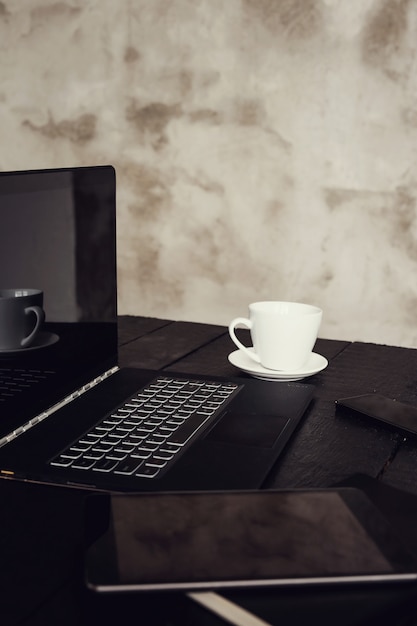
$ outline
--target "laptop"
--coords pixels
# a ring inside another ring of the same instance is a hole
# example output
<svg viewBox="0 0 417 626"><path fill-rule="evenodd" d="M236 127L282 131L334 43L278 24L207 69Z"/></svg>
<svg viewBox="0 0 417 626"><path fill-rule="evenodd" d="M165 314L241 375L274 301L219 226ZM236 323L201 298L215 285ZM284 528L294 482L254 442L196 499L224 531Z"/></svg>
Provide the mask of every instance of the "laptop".
<svg viewBox="0 0 417 626"><path fill-rule="evenodd" d="M33 343L18 349L0 349L0 477L111 492L259 488L297 427L313 397L314 386L301 383L277 383L244 377L229 379L118 367L118 352L116 257L116 175L112 165L10 172L0 172L0 288L5 289L42 289L45 319Z"/></svg>

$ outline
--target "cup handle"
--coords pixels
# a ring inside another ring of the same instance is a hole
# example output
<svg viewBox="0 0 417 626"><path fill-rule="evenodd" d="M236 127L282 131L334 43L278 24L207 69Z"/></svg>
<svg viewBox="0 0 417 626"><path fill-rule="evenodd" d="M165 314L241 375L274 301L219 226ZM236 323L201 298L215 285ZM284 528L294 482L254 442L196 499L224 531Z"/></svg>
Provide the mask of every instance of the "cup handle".
<svg viewBox="0 0 417 626"><path fill-rule="evenodd" d="M250 330L252 327L252 322L247 318L239 317L232 320L229 325L229 334L232 340L237 347L242 351L252 360L259 364L260 364L260 358L255 352L250 350L240 342L235 333L235 329L237 325L242 325L246 327Z"/></svg>
<svg viewBox="0 0 417 626"><path fill-rule="evenodd" d="M33 341L38 331L40 326L43 322L45 318L45 314L42 308L35 306L32 306L25 308L25 314L28 315L31 313L35 313L36 317L36 323L34 328L30 334L24 338L21 342L21 347L28 347Z"/></svg>

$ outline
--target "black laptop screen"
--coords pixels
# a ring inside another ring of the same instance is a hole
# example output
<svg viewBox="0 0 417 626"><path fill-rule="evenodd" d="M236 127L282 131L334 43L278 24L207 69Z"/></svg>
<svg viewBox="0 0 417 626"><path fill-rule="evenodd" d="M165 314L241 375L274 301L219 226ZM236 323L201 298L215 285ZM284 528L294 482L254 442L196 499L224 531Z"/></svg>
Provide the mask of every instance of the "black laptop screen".
<svg viewBox="0 0 417 626"><path fill-rule="evenodd" d="M7 296L6 290L33 289L42 291L45 319L34 341L26 347L0 346L0 408L13 397L13 407L19 399L20 413L24 404L22 391L13 392L13 382L10 390L6 380L12 370L53 372L55 381L47 395L44 388L42 403L46 407L61 395L117 363L117 328L115 171L110 165L78 168L0 173L0 291ZM6 324L5 318L0 312L0 323ZM39 410L38 400L35 411Z"/></svg>

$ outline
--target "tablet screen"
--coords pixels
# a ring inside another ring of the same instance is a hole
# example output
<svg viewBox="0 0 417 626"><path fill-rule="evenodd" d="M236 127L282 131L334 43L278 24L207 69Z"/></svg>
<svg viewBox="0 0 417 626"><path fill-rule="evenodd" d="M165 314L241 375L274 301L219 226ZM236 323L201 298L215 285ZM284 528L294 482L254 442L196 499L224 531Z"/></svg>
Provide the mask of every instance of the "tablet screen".
<svg viewBox="0 0 417 626"><path fill-rule="evenodd" d="M356 490L347 490L230 492L208 493L148 494L132 496L113 496L110 501L110 527L104 538L93 546L88 555L88 580L94 588L165 589L269 585L343 581L406 578L414 577L413 563L383 517L363 494Z"/></svg>

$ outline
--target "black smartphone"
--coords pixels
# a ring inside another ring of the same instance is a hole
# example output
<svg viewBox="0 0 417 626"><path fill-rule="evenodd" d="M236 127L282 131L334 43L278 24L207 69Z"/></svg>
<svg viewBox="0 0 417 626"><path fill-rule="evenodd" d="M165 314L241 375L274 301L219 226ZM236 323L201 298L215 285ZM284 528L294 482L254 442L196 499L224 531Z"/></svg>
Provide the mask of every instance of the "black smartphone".
<svg viewBox="0 0 417 626"><path fill-rule="evenodd" d="M89 501L90 515L98 505L100 525L107 519L105 531L88 549L86 555L86 581L89 588L101 593L135 591L213 589L219 588L334 583L417 580L417 565L386 520L363 493L354 489L344 489L237 492L206 492L158 493L133 495L93 496Z"/></svg>
<svg viewBox="0 0 417 626"><path fill-rule="evenodd" d="M345 409L350 409L368 417L381 421L393 427L406 434L410 434L417 435L417 406L410 405L384 396L377 393L370 393L351 397L343 398L336 401L336 406Z"/></svg>

